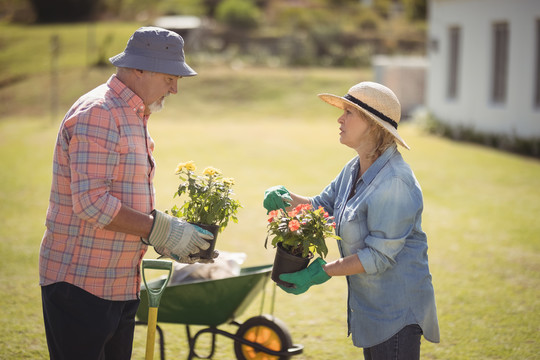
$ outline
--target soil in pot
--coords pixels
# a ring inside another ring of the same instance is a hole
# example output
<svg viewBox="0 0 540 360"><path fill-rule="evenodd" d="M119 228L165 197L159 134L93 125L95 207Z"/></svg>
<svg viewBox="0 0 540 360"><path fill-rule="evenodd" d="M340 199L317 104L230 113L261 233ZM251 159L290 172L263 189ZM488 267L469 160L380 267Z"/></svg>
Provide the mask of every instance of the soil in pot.
<svg viewBox="0 0 540 360"><path fill-rule="evenodd" d="M214 237L212 240L205 240L210 243L210 247L208 249L200 251L200 252L195 255L196 256L200 257L202 259L213 259L213 253L215 249L215 245L217 238L217 237L219 230L219 226L217 225L210 225L197 223L193 223L193 225L199 226L199 227L211 232Z"/></svg>
<svg viewBox="0 0 540 360"><path fill-rule="evenodd" d="M283 281L279 279L279 275L287 273L293 273L305 269L308 265L313 256L311 252L309 257L305 258L298 256L293 255L289 253L283 248L281 243L278 243L273 267L272 272L271 279L278 284L282 286L290 288L294 286L293 284Z"/></svg>

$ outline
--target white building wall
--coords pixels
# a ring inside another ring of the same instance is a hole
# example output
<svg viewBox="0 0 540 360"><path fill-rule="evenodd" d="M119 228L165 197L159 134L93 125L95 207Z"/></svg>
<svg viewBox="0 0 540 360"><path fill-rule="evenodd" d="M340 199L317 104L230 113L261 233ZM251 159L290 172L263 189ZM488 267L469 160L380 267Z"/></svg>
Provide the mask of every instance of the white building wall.
<svg viewBox="0 0 540 360"><path fill-rule="evenodd" d="M431 0L429 6L429 64L426 100L428 109L439 119L448 124L466 126L480 132L499 134L506 134L523 138L540 137L540 109L536 108L534 102L536 67L536 20L540 18L540 0ZM492 46L492 23L506 21L509 26L509 47L507 93L505 104L495 104L491 102ZM449 62L449 29L453 26L459 26L461 30L461 41L459 65L458 91L456 99L447 99L447 87Z"/></svg>

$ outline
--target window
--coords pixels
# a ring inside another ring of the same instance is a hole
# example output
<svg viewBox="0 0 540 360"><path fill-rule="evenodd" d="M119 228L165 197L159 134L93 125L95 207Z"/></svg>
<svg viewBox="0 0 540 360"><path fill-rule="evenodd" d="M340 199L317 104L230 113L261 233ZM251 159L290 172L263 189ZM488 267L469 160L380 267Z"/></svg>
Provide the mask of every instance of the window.
<svg viewBox="0 0 540 360"><path fill-rule="evenodd" d="M449 53L448 66L447 93L447 97L450 99L457 99L459 69L460 45L461 29L458 27L451 27L449 30Z"/></svg>
<svg viewBox="0 0 540 360"><path fill-rule="evenodd" d="M508 63L509 43L509 33L508 24L504 22L493 24L493 63L491 100L495 103L501 104L506 102L507 84Z"/></svg>
<svg viewBox="0 0 540 360"><path fill-rule="evenodd" d="M540 20L536 20L536 66L535 73L536 71L535 84L535 96L534 100L535 102L535 106L540 109Z"/></svg>

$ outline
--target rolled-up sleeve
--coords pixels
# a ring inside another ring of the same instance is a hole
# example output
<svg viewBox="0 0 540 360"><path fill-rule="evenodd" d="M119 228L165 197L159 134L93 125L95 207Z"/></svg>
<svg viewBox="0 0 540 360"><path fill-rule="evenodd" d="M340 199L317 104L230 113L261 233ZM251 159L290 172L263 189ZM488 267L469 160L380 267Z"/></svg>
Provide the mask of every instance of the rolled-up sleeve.
<svg viewBox="0 0 540 360"><path fill-rule="evenodd" d="M322 206L331 216L335 216L336 205L339 199L340 194L342 196L344 195L340 192L340 188L342 192L345 187L351 173L350 166L355 162L355 158L349 162L349 163L335 178L319 195L309 198L310 202L313 206L315 208Z"/></svg>
<svg viewBox="0 0 540 360"><path fill-rule="evenodd" d="M327 186L320 195L314 196L316 197L309 198L311 205L315 208L322 206L325 210L327 212L333 217L335 197L336 196L335 187L335 182L333 182Z"/></svg>
<svg viewBox="0 0 540 360"><path fill-rule="evenodd" d="M367 220L368 234L365 240L366 247L359 250L357 254L367 274L381 273L395 265L397 256L404 246L406 239L414 229L415 217L422 208L422 201L416 196L413 187L398 177L394 177L386 181L382 182L370 197L368 204Z"/></svg>
<svg viewBox="0 0 540 360"><path fill-rule="evenodd" d="M71 187L73 211L78 217L100 228L109 224L120 209L121 205L120 200L109 193L110 187L117 175L120 156L118 150L120 138L119 132L114 120L106 109L95 107L86 113L79 116L73 132L69 147L71 178Z"/></svg>

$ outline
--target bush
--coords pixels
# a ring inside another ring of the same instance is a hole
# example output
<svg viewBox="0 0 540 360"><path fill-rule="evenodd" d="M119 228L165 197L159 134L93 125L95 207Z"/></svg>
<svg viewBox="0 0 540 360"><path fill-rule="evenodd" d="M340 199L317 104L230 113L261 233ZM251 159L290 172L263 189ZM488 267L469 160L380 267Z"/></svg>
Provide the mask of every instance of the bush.
<svg viewBox="0 0 540 360"><path fill-rule="evenodd" d="M374 32L378 30L382 27L381 24L382 20L380 16L376 12L369 8L365 8L356 16L356 20L358 27L361 31L370 31Z"/></svg>
<svg viewBox="0 0 540 360"><path fill-rule="evenodd" d="M423 127L428 133L437 135L459 141L469 142L523 155L535 157L540 157L540 138L522 138L515 135L499 134L484 132L479 131L470 126L458 125L449 125L438 119L434 115L429 113L416 117L422 123Z"/></svg>
<svg viewBox="0 0 540 360"><path fill-rule="evenodd" d="M218 21L234 29L244 30L257 28L261 18L261 12L253 2L249 0L226 0L219 4L216 10L216 17Z"/></svg>

